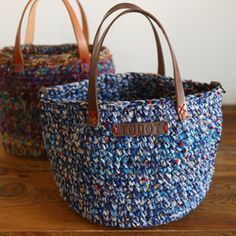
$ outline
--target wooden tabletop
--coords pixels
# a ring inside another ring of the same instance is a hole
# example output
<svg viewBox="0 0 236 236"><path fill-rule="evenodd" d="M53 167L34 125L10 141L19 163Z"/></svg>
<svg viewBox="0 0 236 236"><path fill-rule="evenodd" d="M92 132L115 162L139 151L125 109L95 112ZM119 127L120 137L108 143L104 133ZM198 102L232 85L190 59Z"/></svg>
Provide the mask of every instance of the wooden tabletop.
<svg viewBox="0 0 236 236"><path fill-rule="evenodd" d="M76 214L73 210L69 209L67 205L60 196L53 180L47 159L20 158L7 155L1 145L0 152L0 236L15 235L77 235L81 236L88 235L117 235L140 236L147 235L152 236L156 235L160 236L175 235L213 236L226 235L236 235L236 107L224 107L224 117L225 121L223 135L223 140L217 156L216 169L211 188L206 198L199 207L185 218L171 224L145 230L121 230L104 227L90 223Z"/></svg>

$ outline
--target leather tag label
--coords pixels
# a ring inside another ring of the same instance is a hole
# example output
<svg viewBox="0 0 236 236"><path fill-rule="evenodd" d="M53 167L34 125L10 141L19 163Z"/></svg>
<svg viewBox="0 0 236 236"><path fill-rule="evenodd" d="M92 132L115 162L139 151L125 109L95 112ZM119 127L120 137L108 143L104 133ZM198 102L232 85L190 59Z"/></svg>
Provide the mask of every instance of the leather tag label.
<svg viewBox="0 0 236 236"><path fill-rule="evenodd" d="M152 122L150 123L137 123L121 124L117 124L113 126L113 133L115 137L120 137L127 136L131 137L148 136L159 136L168 132L168 123L166 122Z"/></svg>

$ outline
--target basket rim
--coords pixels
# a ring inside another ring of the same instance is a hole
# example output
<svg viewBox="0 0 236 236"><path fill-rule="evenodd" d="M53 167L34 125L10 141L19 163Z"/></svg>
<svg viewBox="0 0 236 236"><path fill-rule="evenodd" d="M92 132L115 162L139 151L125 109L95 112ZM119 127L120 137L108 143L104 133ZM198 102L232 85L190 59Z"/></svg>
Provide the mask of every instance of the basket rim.
<svg viewBox="0 0 236 236"><path fill-rule="evenodd" d="M197 98L200 99L204 97L210 96L214 93L220 92L223 94L224 92L220 84L214 85L216 86L210 89L210 84L207 83L197 82L190 80L183 80L183 83L187 83L189 82L197 84L201 84L207 86L209 86L209 90L206 91L193 94L186 95L186 99L188 102ZM49 98L51 97L43 94L42 94L40 98L41 102L44 103L51 103L55 105L75 105L75 104L83 106L88 104L87 100L71 100L59 98ZM98 99L98 103L101 108L102 111L102 106L111 107L118 106L126 104L130 106L135 106L139 105L146 104L147 100L140 99L134 100L120 100L116 101L108 100L110 101ZM158 77L162 79L170 79L174 81L174 79L170 77L165 76L157 76L156 74L148 73L141 73L129 72L127 73L121 73L113 75L114 74L102 75L98 76L98 80L102 78L103 77L109 76L118 78L118 76L130 75L132 74L156 76L158 79ZM148 101L152 101L153 104L157 103L160 101L171 102L175 102L175 96L167 96L169 97L153 98L148 99ZM63 89L64 86L77 85L83 85L83 83L89 83L89 81L85 80L84 81L67 84L63 85L59 85L47 88L49 90L60 89L58 90Z"/></svg>
<svg viewBox="0 0 236 236"><path fill-rule="evenodd" d="M60 67L68 69L69 68L73 69L75 66L78 67L80 63L80 58L75 58L77 57L72 58L72 62L66 59L70 57L70 55L76 55L77 51L77 44L65 44L53 45L36 44L32 45L22 45L22 49L25 55L27 50L31 50L34 51L29 53L32 58L39 57L30 62L30 58L26 60L25 71L20 73L15 73L13 70L13 55L14 47L11 46L0 49L0 75L4 73L4 76L8 75L25 76L31 76L35 74L38 76L41 75L50 75L55 70L59 70ZM100 54L99 62L101 63L108 60L111 60L112 56L109 49L104 46ZM62 58L62 62L53 64L50 60L50 56L57 56L58 58ZM46 65L37 66L37 60L39 61L41 55L43 60L46 64ZM90 44L90 53L92 50L93 46ZM59 51L57 53L53 53L54 49ZM64 46L65 50L62 50ZM48 65L46 62L49 61ZM60 51L61 48L61 53Z"/></svg>

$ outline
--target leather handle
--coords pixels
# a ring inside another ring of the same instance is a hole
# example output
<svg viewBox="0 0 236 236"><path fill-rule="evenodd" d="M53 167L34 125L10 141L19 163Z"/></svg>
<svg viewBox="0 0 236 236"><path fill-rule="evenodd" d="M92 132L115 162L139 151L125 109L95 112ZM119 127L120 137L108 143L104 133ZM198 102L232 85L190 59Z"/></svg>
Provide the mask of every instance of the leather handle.
<svg viewBox="0 0 236 236"><path fill-rule="evenodd" d="M100 114L99 113L99 108L97 92L97 67L99 56L100 51L103 43L107 34L114 23L122 16L131 13L138 13L150 18L151 20L155 22L162 32L166 40L171 53L174 75L176 92L177 104L177 113L181 121L185 120L188 116L187 111L187 106L185 98L185 95L182 82L178 64L176 58L176 57L167 34L164 29L164 28L157 18L150 13L146 11L139 9L130 9L132 10L127 10L118 15L108 26L101 37L99 41L95 38L94 42L98 42L94 46L94 48L91 59L91 68L89 76L88 100L88 125L93 127L97 127L99 123Z"/></svg>
<svg viewBox="0 0 236 236"><path fill-rule="evenodd" d="M81 66L83 73L88 73L88 70L90 61L90 57L88 45L80 25L76 15L71 5L68 1L69 0L62 0L70 16L71 21L73 26L74 32L76 39L77 42L78 52L80 56ZM21 17L16 36L15 47L14 53L15 67L15 71L16 73L23 72L24 70L24 61L21 48L21 31L23 20L27 10L30 6L34 0L29 0L24 9L23 13Z"/></svg>
<svg viewBox="0 0 236 236"><path fill-rule="evenodd" d="M36 13L39 1L40 0L35 0L30 9L29 16L27 24L26 36L25 40L25 44L29 45L33 44L35 32ZM82 20L83 30L88 46L89 44L89 30L87 18L83 7L79 0L76 0L77 3L81 14Z"/></svg>
<svg viewBox="0 0 236 236"><path fill-rule="evenodd" d="M138 6L134 4L128 3L122 3L116 5L109 10L104 17L97 31L94 42L95 46L97 44L99 39L102 27L107 18L115 12L124 9L143 9ZM156 41L158 43L156 43L158 59L158 74L164 76L165 76L165 65L163 52L160 38L156 29L156 28L150 19L147 17L152 27Z"/></svg>

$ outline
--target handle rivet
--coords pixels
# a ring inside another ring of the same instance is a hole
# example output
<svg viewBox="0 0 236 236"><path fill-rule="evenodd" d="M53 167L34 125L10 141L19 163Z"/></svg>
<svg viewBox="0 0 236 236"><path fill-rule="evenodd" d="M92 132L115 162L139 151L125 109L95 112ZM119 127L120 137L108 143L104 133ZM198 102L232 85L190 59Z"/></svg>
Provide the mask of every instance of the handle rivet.
<svg viewBox="0 0 236 236"><path fill-rule="evenodd" d="M96 125L97 121L97 112L95 111L89 111L89 124L94 125Z"/></svg>

